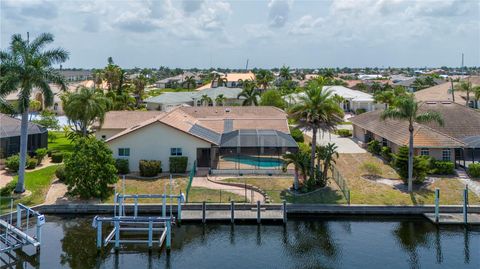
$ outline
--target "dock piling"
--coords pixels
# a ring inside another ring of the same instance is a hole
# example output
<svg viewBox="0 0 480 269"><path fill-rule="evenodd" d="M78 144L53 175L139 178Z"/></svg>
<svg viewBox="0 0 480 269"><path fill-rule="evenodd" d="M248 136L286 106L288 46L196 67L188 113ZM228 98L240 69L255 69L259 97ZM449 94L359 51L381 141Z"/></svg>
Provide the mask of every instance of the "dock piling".
<svg viewBox="0 0 480 269"><path fill-rule="evenodd" d="M170 251L171 247L171 224L168 220L166 223L166 247L167 251Z"/></svg>
<svg viewBox="0 0 480 269"><path fill-rule="evenodd" d="M204 200L202 203L202 223L206 223L206 203Z"/></svg>
<svg viewBox="0 0 480 269"><path fill-rule="evenodd" d="M435 223L439 224L439 203L440 195L440 191L437 187L435 190Z"/></svg>
<svg viewBox="0 0 480 269"><path fill-rule="evenodd" d="M153 224L151 220L150 220L148 224L149 225L148 230L148 247L151 248L152 248L153 234Z"/></svg>
<svg viewBox="0 0 480 269"><path fill-rule="evenodd" d="M257 223L260 224L261 222L261 213L260 202L261 201L257 200Z"/></svg>
<svg viewBox="0 0 480 269"><path fill-rule="evenodd" d="M287 213L286 202L287 201L283 200L283 207L282 205L283 213L283 223L286 224L287 222Z"/></svg>
<svg viewBox="0 0 480 269"><path fill-rule="evenodd" d="M464 224L467 225L468 223L468 185L466 185L464 190L463 193L463 212Z"/></svg>
<svg viewBox="0 0 480 269"><path fill-rule="evenodd" d="M97 243L97 249L101 249L102 245L102 221L97 221L96 226L97 224L97 240L96 245ZM95 219L94 221L96 221Z"/></svg>
<svg viewBox="0 0 480 269"><path fill-rule="evenodd" d="M234 209L235 211L234 207L235 209L234 205L234 201L232 199L231 204L231 223L234 224L234 214L235 216Z"/></svg>

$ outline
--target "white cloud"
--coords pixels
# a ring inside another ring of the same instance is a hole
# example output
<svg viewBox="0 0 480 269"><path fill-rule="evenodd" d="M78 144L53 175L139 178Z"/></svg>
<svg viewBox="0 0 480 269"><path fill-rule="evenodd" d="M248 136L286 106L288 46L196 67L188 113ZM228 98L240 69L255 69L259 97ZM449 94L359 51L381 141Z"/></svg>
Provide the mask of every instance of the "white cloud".
<svg viewBox="0 0 480 269"><path fill-rule="evenodd" d="M308 35L313 33L317 27L319 27L324 20L325 19L319 18L315 18L310 15L305 15L291 25L291 27L289 31L289 33L296 35Z"/></svg>
<svg viewBox="0 0 480 269"><path fill-rule="evenodd" d="M276 28L281 28L287 23L292 3L291 1L287 0L271 0L268 5L269 11L268 17L270 26Z"/></svg>

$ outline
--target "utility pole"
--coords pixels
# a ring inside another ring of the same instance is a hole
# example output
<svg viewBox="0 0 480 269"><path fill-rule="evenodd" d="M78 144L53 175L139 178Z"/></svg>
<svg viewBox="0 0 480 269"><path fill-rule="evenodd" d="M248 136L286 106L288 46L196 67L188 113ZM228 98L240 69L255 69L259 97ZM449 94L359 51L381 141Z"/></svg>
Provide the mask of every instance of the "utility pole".
<svg viewBox="0 0 480 269"><path fill-rule="evenodd" d="M247 58L246 64L245 71L248 71L249 59Z"/></svg>

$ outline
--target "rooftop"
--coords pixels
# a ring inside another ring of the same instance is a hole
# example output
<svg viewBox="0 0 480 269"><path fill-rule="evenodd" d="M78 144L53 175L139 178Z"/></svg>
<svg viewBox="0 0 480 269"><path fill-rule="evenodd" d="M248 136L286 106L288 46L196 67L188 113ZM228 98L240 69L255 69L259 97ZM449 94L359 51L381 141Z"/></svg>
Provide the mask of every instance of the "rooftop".
<svg viewBox="0 0 480 269"><path fill-rule="evenodd" d="M0 138L12 137L16 136L20 136L21 120L19 119L14 118L4 114L0 113ZM28 125L28 133L29 135L47 132L46 128L40 125L33 123L29 122Z"/></svg>

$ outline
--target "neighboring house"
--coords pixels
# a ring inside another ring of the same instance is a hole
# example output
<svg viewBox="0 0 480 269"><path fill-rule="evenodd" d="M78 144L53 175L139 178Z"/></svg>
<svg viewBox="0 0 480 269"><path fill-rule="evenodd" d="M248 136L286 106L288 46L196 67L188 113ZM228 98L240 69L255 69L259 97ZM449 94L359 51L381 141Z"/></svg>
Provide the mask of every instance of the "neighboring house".
<svg viewBox="0 0 480 269"><path fill-rule="evenodd" d="M201 77L197 74L190 72L185 72L185 73L175 76L163 79L156 82L155 85L158 88L162 89L167 88L171 88L177 84L179 85L177 86L183 87L183 85L182 85L185 81L187 77L193 76L195 80L197 86L201 85L202 81Z"/></svg>
<svg viewBox="0 0 480 269"><path fill-rule="evenodd" d="M456 161L464 166L466 162L476 162L480 161L480 112L462 105L446 101L441 102L429 101L422 103L419 109L420 113L427 111L435 111L441 114L444 121L444 126L440 126L435 123L424 124L414 123L414 141L415 155L428 155L440 160L447 160ZM397 152L400 146L408 146L409 137L408 124L406 121L401 121L388 119L384 121L380 119L382 110L366 113L357 116L350 119L353 126L353 136L365 144L374 139L380 141L382 145L391 147L393 152Z"/></svg>
<svg viewBox="0 0 480 269"><path fill-rule="evenodd" d="M454 91L454 96L453 98L451 89L452 87L452 82L444 82L444 83L418 91L414 93L416 100L421 101L441 101L454 102L462 105L466 105L466 93L459 91ZM470 93L470 101L469 106L475 108L480 108L480 100L474 100L474 93ZM470 82L474 85L480 85L480 77L476 76L468 78ZM458 83L459 82L454 82L454 88Z"/></svg>
<svg viewBox="0 0 480 269"><path fill-rule="evenodd" d="M100 126L98 122L95 123L92 128L95 132L96 138L106 140L119 133L129 128L147 120L154 118L165 113L158 111L110 111L106 113L103 125Z"/></svg>
<svg viewBox="0 0 480 269"><path fill-rule="evenodd" d="M48 108L54 112L58 115L62 115L64 114L62 102L60 97L63 92L58 85L54 84L49 84L54 96L53 105L50 107L46 107L45 105L43 93L37 88L33 88L31 95L31 100L39 101L42 105L42 110ZM68 84L67 92L73 92L80 86L90 87L94 87L93 81L89 80L85 81L73 83ZM10 103L14 103L18 100L18 96L19 92L17 91L6 96L6 101Z"/></svg>
<svg viewBox="0 0 480 269"><path fill-rule="evenodd" d="M346 112L354 112L359 109L363 109L366 111L373 111L382 107L382 104L376 104L374 101L373 96L367 93L360 91L351 89L341 86L324 86L322 90L328 90L332 92L332 96L336 94L336 95L341 96L344 100L340 105L342 109ZM286 96L285 99L289 104L296 104L299 100L299 96L305 93L299 93L297 94L291 94Z"/></svg>
<svg viewBox="0 0 480 269"><path fill-rule="evenodd" d="M222 74L221 77L226 79L227 81L225 87L230 88L234 88L239 86L240 85L239 81L251 80L255 80L255 74L249 71L250 72L244 73L232 73ZM218 81L212 81L211 85L211 89L212 88L218 87L217 82Z"/></svg>
<svg viewBox="0 0 480 269"><path fill-rule="evenodd" d="M0 113L0 159L6 158L12 155L18 154L20 151L20 138L21 120ZM48 140L48 132L46 128L40 125L32 123L28 123L28 141L27 152L32 155L36 149L41 148L47 148Z"/></svg>
<svg viewBox="0 0 480 269"><path fill-rule="evenodd" d="M232 105L241 104L242 99L237 98L238 94L242 92L242 88L216 87L214 88L207 88L200 91L190 92L170 92L164 93L154 97L151 97L145 100L148 110L154 110L165 111L167 112L179 106L199 106L206 105L202 103L202 98L205 94L212 100L207 106L217 106L222 104L217 104L215 99L220 95L223 95L226 99L223 105Z"/></svg>
<svg viewBox="0 0 480 269"><path fill-rule="evenodd" d="M167 113L157 112L144 112L145 116L133 115L131 111L108 112L103 127L97 130L97 137L107 136L106 142L113 152L114 158L124 158L129 160L129 167L131 171L138 171L139 160L161 160L163 171L169 171L169 158L176 156L188 156L188 170L196 160L198 167L206 167L214 170L221 169L252 169L256 168L251 163L254 158L264 158L278 160L280 165L277 169L281 170L280 156L288 151L297 151L297 145L289 133L287 118L286 112L274 107L179 107ZM146 119L134 121L133 117ZM120 131L113 135L113 129ZM153 113L158 113L153 118Z"/></svg>
<svg viewBox="0 0 480 269"><path fill-rule="evenodd" d="M414 88L414 83L416 80L418 78L423 79L420 77L413 77L415 78L410 78L405 80L399 81L393 83L394 86L402 86L406 88L409 92L415 92L416 90L415 86ZM437 78L435 78L433 79L436 84L437 85L441 85L447 82L443 79Z"/></svg>
<svg viewBox="0 0 480 269"><path fill-rule="evenodd" d="M81 81L90 80L92 79L92 74L91 70L58 70L58 73L65 77L66 81L71 82L77 82Z"/></svg>

